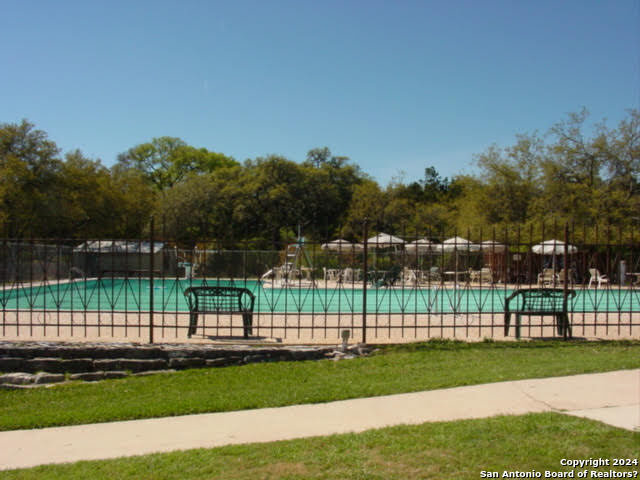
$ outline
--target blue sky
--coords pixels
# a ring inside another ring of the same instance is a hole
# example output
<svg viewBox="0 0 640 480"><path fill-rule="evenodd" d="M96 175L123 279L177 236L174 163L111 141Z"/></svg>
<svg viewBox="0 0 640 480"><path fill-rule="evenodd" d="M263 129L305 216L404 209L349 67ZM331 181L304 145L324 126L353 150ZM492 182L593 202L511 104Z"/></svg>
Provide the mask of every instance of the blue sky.
<svg viewBox="0 0 640 480"><path fill-rule="evenodd" d="M120 152L158 136L176 136L192 145L227 154L240 161L274 153L302 162L310 148L328 146L334 154L348 156L383 185L403 172L405 181L420 180L426 167L434 165L443 177L473 172L472 158L492 144L513 145L517 133L545 132L571 112L587 107L594 123L604 119L614 128L630 108L640 108L640 0L557 0L343 1L270 0L96 1L0 0L3 14L0 20L0 123L16 123L26 118L48 134L64 152L77 148L110 167Z"/></svg>

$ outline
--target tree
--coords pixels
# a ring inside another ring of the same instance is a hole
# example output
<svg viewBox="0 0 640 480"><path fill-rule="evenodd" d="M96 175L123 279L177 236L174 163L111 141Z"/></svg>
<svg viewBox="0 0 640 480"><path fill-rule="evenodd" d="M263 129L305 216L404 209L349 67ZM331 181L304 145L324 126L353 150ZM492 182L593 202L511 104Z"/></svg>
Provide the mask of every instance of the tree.
<svg viewBox="0 0 640 480"><path fill-rule="evenodd" d="M196 174L209 173L218 168L237 164L233 158L214 152L210 152L204 148L197 149L188 145L178 137L163 137L155 138L150 142L140 144L118 155L118 164L124 168L133 168L140 171L148 181L154 185L160 192L170 188L184 179L189 174Z"/></svg>
<svg viewBox="0 0 640 480"><path fill-rule="evenodd" d="M308 151L305 164L316 168L320 168L324 165L330 165L336 167L340 167L349 161L349 157L343 156L333 156L329 148L325 146L320 148L315 148Z"/></svg>
<svg viewBox="0 0 640 480"><path fill-rule="evenodd" d="M321 148L315 148L308 151L307 156L306 163L316 168L320 168L321 165L325 163L330 159L331 155L330 149L327 147L323 147Z"/></svg>
<svg viewBox="0 0 640 480"><path fill-rule="evenodd" d="M3 235L16 238L31 236L45 236L50 235L55 224L56 210L52 195L61 163L58 149L55 143L47 138L46 132L36 130L34 125L25 120L18 124L0 124L0 212L0 230Z"/></svg>
<svg viewBox="0 0 640 480"><path fill-rule="evenodd" d="M220 203L219 195L210 175L202 175L192 177L168 190L162 198L159 208L160 215L163 220L163 228L170 237L185 247L192 248L198 241L202 241L218 232L220 225L212 219L212 214L217 210Z"/></svg>
<svg viewBox="0 0 640 480"><path fill-rule="evenodd" d="M423 194L424 201L430 203L434 203L442 199L444 195L448 192L450 183L448 178L442 178L435 168L433 166L425 168L424 178L422 182Z"/></svg>
<svg viewBox="0 0 640 480"><path fill-rule="evenodd" d="M476 157L477 164L482 170L485 187L478 199L485 218L490 225L523 223L528 217L531 203L539 192L539 165L544 159L545 152L542 140L535 135L517 135L516 144L503 150L495 146L490 147L486 152Z"/></svg>
<svg viewBox="0 0 640 480"><path fill-rule="evenodd" d="M623 119L616 130L603 129L601 134L594 143L594 147L598 152L599 156L603 158L603 162L608 174L608 183L611 188L622 190L627 199L640 193L640 110L629 110L629 119Z"/></svg>
<svg viewBox="0 0 640 480"><path fill-rule="evenodd" d="M117 213L119 204L116 191L113 187L111 175L108 170L98 161L87 159L80 150L76 150L65 155L65 160L61 165L58 180L54 189L58 192L55 199L58 215L55 224L56 236L65 237L96 237L100 238L111 236L114 229L114 217Z"/></svg>
<svg viewBox="0 0 640 480"><path fill-rule="evenodd" d="M482 153L475 156L474 159L480 173L475 176L460 176L447 185L447 199L449 204L455 206L457 217L455 222L458 230L462 232L470 228L477 230L523 223L529 218L534 201L540 193L540 165L545 159L546 152L544 143L537 135L517 135L515 145L504 148L493 145Z"/></svg>
<svg viewBox="0 0 640 480"><path fill-rule="evenodd" d="M350 204L345 226L343 229L344 236L355 238L361 238L363 223L366 219L369 223L369 228L380 232L385 225L384 218L384 205L386 204L387 196L376 182L368 178L355 186Z"/></svg>
<svg viewBox="0 0 640 480"><path fill-rule="evenodd" d="M305 220L309 226L304 230L318 239L324 239L338 234L340 227L344 224L355 187L362 181L363 176L358 167L350 163L346 157L333 157L327 162L323 163L318 167L311 166L309 162L303 163L304 190L307 194L307 202L305 202Z"/></svg>
<svg viewBox="0 0 640 480"><path fill-rule="evenodd" d="M468 230L478 230L487 228L492 223L491 214L496 212L485 204L486 198L485 194L486 188L485 182L478 176L460 175L454 179L453 186L459 194L454 201L449 204L451 211L450 227L454 227L455 232L465 235ZM499 220L494 219L495 223Z"/></svg>
<svg viewBox="0 0 640 480"><path fill-rule="evenodd" d="M547 155L539 164L541 173L539 182L541 190L532 203L530 221L561 224L568 222L580 224L591 224L597 221L601 221L608 216L603 204L605 183L602 176L605 158L602 152L604 125L596 126L596 138L587 137L584 130L589 114L585 108L578 112L569 114L567 119L551 127L550 136L554 141L546 146Z"/></svg>
<svg viewBox="0 0 640 480"><path fill-rule="evenodd" d="M424 178L418 181L405 185L400 182L393 184L394 190L394 195L404 198L413 203L435 203L443 200L449 190L450 183L448 178L442 178L435 168L433 166L425 168Z"/></svg>
<svg viewBox="0 0 640 480"><path fill-rule="evenodd" d="M304 187L304 175L301 166L280 156L271 155L265 158L258 158L255 162L247 164L248 170L247 182L243 185L244 191L250 193L257 210L260 214L260 224L270 233L271 245L275 248L280 248L281 228L290 228L295 232L298 224L306 224L309 220L308 211L305 207L306 199L306 193Z"/></svg>
<svg viewBox="0 0 640 480"><path fill-rule="evenodd" d="M557 167L556 174L562 177L562 181L570 183L580 183L585 185L590 189L597 188L601 180L600 173L603 162L603 158L598 149L594 147L593 142L586 138L583 131L585 122L589 115L587 109L583 109L579 112L568 114L568 120L562 121L551 128L550 133L556 138L556 142L548 148L553 157L553 161Z"/></svg>
<svg viewBox="0 0 640 480"><path fill-rule="evenodd" d="M150 213L154 211L157 200L157 193L138 170L111 168L112 189L117 192L118 207L114 213L114 228L111 236L123 238L138 238L146 232L149 226Z"/></svg>
<svg viewBox="0 0 640 480"><path fill-rule="evenodd" d="M437 237L451 228L451 206L441 203L432 203L430 204L420 204L416 206L415 216L408 231L418 237L426 236L429 237Z"/></svg>
<svg viewBox="0 0 640 480"><path fill-rule="evenodd" d="M601 190L600 200L605 217L613 225L631 225L638 220L640 208L640 110L630 110L628 118L621 121L616 129L611 130L603 127L599 135L594 141L593 147L603 159L603 163L606 175L605 185Z"/></svg>
<svg viewBox="0 0 640 480"><path fill-rule="evenodd" d="M139 237L147 226L154 201L154 193L141 176L130 170L111 172L97 160L88 159L81 151L77 150L65 154L65 159L61 164L56 183L52 188L54 194L52 200L56 214L55 219L51 219L50 231L54 236L68 238L130 238Z"/></svg>
<svg viewBox="0 0 640 480"><path fill-rule="evenodd" d="M585 134L588 112L584 109L551 127L547 144L536 135L518 135L515 145L504 148L493 146L475 158L481 172L476 178L477 184L467 181L463 197L458 201L459 223L492 226L530 223L534 225L569 222L575 224L607 223L613 225L628 225L640 205L638 183L640 168L640 114L633 110L629 112L629 118L621 121L617 129L608 129L603 123L596 126L592 137Z"/></svg>

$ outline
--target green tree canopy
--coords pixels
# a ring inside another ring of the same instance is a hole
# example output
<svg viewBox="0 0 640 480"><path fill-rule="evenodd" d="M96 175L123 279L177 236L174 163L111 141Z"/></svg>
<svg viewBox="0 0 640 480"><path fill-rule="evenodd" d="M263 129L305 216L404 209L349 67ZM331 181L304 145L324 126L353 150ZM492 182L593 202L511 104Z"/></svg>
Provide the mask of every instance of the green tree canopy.
<svg viewBox="0 0 640 480"><path fill-rule="evenodd" d="M57 176L61 166L59 150L54 142L48 139L47 134L24 119L20 124L0 124L0 230L5 236L16 237L43 236L53 235L55 231L55 206L53 202Z"/></svg>
<svg viewBox="0 0 640 480"><path fill-rule="evenodd" d="M236 165L235 160L220 153L210 152L204 148L196 148L188 145L180 138L164 136L166 137L153 138L151 142L140 144L118 155L118 168L132 168L142 172L143 176L159 190L163 191L173 186L184 179L187 175L209 173L218 168Z"/></svg>
<svg viewBox="0 0 640 480"><path fill-rule="evenodd" d="M225 249L249 244L260 248L281 248L284 241L291 241L301 224L305 237L321 241L339 236L361 241L363 221L368 218L370 231L422 236L482 229L485 233L522 224L536 230L542 224L606 225L623 228L638 223L640 215L640 111L632 110L615 128L603 123L590 126L588 111L582 110L553 125L547 135L529 134L517 135L512 146L492 146L476 156L477 174L442 178L434 167L425 167L423 179L407 183L397 180L383 188L346 157L334 155L328 147L312 148L300 163L274 154L246 161L242 165L226 155L190 146L177 137L160 137L133 147L118 156L118 162L109 170L77 149L62 156L56 144L27 120L14 124L0 124L0 234L14 238L45 237L137 237L146 233L152 212L167 235L188 246L204 239L218 239Z"/></svg>
<svg viewBox="0 0 640 480"><path fill-rule="evenodd" d="M640 205L638 183L640 176L640 113L636 110L629 111L629 117L620 122L617 128L610 129L601 123L592 128L587 125L588 112L584 109L577 113L573 113L550 129L546 141L536 135L518 135L513 146L501 148L494 145L475 158L480 173L475 176L476 183L467 181L457 204L459 215L458 223L486 228L490 227L529 223L537 227L544 223L591 225L596 223L620 226L631 225Z"/></svg>

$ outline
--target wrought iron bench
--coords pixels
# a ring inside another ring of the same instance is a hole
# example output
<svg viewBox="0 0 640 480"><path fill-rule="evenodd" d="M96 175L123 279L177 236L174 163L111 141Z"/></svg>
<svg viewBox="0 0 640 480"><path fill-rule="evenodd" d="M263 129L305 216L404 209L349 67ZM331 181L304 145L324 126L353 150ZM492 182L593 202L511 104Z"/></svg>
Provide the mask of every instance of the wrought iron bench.
<svg viewBox="0 0 640 480"><path fill-rule="evenodd" d="M241 314L243 321L243 331L245 339L252 334L253 311L255 299L254 294L246 288L214 286L198 286L185 289L184 294L188 302L190 313L190 317L188 333L189 338L194 334L197 328L198 315L211 314Z"/></svg>
<svg viewBox="0 0 640 480"><path fill-rule="evenodd" d="M506 337L509 331L511 315L515 313L516 317L515 327L516 329L516 338L520 339L521 319L521 315L536 316L555 316L558 334L564 336L564 338L571 337L572 333L568 313L568 299L575 297L576 293L574 290L567 290L565 295L564 289L542 288L532 288L530 289L521 289L517 290L507 297L505 303L505 316L504 333Z"/></svg>

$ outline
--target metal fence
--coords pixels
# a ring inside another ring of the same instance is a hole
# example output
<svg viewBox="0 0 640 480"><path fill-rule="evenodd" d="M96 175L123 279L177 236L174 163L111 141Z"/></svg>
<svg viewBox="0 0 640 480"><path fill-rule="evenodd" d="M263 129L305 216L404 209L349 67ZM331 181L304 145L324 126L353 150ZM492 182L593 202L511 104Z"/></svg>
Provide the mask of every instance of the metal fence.
<svg viewBox="0 0 640 480"><path fill-rule="evenodd" d="M157 342L243 341L240 316L213 314L201 318L196 334L188 340L189 308L183 293L188 287L202 285L230 285L248 288L255 296L252 334L248 341L300 343L337 343L348 333L350 341L374 343L418 341L434 338L453 338L473 340L505 338L504 321L505 299L516 289L540 287L577 291L568 308L574 336L589 338L640 338L640 247L630 232L594 234L594 229L578 232L568 227L523 235L520 230L488 235L466 233L463 239L453 231L450 238L442 233L404 234L395 239L381 235L371 237L365 224L363 235L367 242L314 242L300 238L284 242L269 250L224 249L220 240L201 241L196 248L183 249L170 239L151 237L143 240L2 240L0 244L0 340L79 340ZM530 317L524 323L522 337L545 338L557 336L552 317Z"/></svg>

